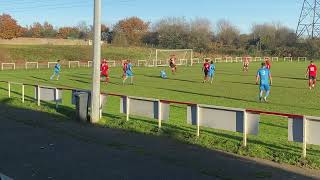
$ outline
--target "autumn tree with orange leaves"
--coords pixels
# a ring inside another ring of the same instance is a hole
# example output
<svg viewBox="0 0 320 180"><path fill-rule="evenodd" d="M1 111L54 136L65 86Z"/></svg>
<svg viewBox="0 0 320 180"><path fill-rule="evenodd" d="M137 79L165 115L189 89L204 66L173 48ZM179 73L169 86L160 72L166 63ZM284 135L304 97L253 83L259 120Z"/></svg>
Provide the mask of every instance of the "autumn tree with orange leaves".
<svg viewBox="0 0 320 180"><path fill-rule="evenodd" d="M62 27L61 29L60 27L58 34L57 33L57 38L67 39L69 38L73 39L77 39L79 37L80 33L79 29L75 27Z"/></svg>
<svg viewBox="0 0 320 180"><path fill-rule="evenodd" d="M19 25L18 25L17 21L10 16L11 15L6 14L2 14L1 16L0 14L0 38L3 39L11 39L16 38L22 36L23 32L23 28Z"/></svg>
<svg viewBox="0 0 320 180"><path fill-rule="evenodd" d="M123 41L119 43L121 44L125 42L129 45L140 45L144 36L148 32L150 23L146 22L145 22L141 19L137 17L130 17L132 18L127 18L123 20L120 20L114 27L114 32L115 34L114 41Z"/></svg>

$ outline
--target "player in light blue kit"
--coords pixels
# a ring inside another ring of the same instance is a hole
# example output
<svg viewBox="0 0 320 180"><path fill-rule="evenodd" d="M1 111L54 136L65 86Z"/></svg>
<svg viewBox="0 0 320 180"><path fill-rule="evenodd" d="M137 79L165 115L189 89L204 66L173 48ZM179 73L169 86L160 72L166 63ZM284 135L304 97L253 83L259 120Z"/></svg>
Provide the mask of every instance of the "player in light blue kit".
<svg viewBox="0 0 320 180"><path fill-rule="evenodd" d="M166 73L165 70L162 70L160 73L160 77L163 79L167 79L168 78Z"/></svg>
<svg viewBox="0 0 320 180"><path fill-rule="evenodd" d="M129 59L127 62L126 69L125 78L124 76L123 85L124 85L128 77L129 79L130 77L130 84L133 85L133 78L134 76L132 68L133 67Z"/></svg>
<svg viewBox="0 0 320 180"><path fill-rule="evenodd" d="M272 78L270 70L268 69L267 68L265 63L261 63L262 67L258 70L257 74L256 83L257 85L260 84L260 95L259 93L260 103L263 99L266 103L267 101L267 99L270 93L270 87L272 84ZM266 93L264 97L263 98L263 94L264 90Z"/></svg>
<svg viewBox="0 0 320 180"><path fill-rule="evenodd" d="M58 60L54 68L54 72L52 76L51 75L50 80L54 80L53 79L56 75L57 79L58 80L59 80L61 69L60 60Z"/></svg>
<svg viewBox="0 0 320 180"><path fill-rule="evenodd" d="M215 68L216 68L213 62L213 61L210 62L209 73L208 75L209 77L212 85L214 77L215 73Z"/></svg>

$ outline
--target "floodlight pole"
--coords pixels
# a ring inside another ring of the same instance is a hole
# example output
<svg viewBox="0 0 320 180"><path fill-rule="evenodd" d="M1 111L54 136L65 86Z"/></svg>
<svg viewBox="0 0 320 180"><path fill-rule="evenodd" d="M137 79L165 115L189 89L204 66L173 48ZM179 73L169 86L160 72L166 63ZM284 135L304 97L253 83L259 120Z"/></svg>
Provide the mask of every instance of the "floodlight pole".
<svg viewBox="0 0 320 180"><path fill-rule="evenodd" d="M94 0L94 28L93 49L93 66L92 83L91 104L91 123L97 123L100 119L100 69L101 49L101 0Z"/></svg>

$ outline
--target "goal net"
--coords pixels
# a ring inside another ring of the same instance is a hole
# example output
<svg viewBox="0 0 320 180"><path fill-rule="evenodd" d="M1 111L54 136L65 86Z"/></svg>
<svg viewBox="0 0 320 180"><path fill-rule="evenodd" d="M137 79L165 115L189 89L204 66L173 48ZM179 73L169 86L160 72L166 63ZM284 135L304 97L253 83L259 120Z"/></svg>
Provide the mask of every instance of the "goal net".
<svg viewBox="0 0 320 180"><path fill-rule="evenodd" d="M186 66L190 64L191 65L192 65L193 55L193 50L191 49L156 49L156 56L154 60L153 61L153 65L157 67L162 66L168 66L170 58L174 55L176 59L176 65L184 65Z"/></svg>

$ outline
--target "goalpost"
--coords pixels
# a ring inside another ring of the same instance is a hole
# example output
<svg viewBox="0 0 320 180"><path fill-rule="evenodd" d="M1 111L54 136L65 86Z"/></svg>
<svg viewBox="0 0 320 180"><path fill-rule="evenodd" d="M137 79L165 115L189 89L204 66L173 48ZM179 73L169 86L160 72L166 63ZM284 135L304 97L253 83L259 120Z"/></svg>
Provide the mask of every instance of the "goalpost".
<svg viewBox="0 0 320 180"><path fill-rule="evenodd" d="M68 62L69 64L68 63L69 68L76 67L78 67L79 69L80 65L80 61L70 61Z"/></svg>
<svg viewBox="0 0 320 180"><path fill-rule="evenodd" d="M57 64L57 62L47 62L48 69L53 65Z"/></svg>
<svg viewBox="0 0 320 180"><path fill-rule="evenodd" d="M110 67L116 67L116 61L112 60L108 60L107 62Z"/></svg>
<svg viewBox="0 0 320 180"><path fill-rule="evenodd" d="M147 60L138 60L138 67L145 66L147 66L148 65Z"/></svg>
<svg viewBox="0 0 320 180"><path fill-rule="evenodd" d="M16 68L16 64L14 63L1 63L1 70L5 70L6 68L4 67L11 67L14 71Z"/></svg>
<svg viewBox="0 0 320 180"><path fill-rule="evenodd" d="M175 56L177 60L177 65L186 65L190 64L187 62L190 62L191 67L193 64L193 49L156 49L156 55L153 65L154 63L155 67L160 66L166 66L169 64L169 60L171 55L175 55Z"/></svg>
<svg viewBox="0 0 320 180"><path fill-rule="evenodd" d="M36 67L34 68L39 69L39 63L37 62L26 62L25 65L25 69L28 69L30 67L28 66L34 65L31 67Z"/></svg>
<svg viewBox="0 0 320 180"><path fill-rule="evenodd" d="M307 57L298 57L298 62L302 61L306 62L307 61Z"/></svg>

